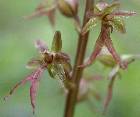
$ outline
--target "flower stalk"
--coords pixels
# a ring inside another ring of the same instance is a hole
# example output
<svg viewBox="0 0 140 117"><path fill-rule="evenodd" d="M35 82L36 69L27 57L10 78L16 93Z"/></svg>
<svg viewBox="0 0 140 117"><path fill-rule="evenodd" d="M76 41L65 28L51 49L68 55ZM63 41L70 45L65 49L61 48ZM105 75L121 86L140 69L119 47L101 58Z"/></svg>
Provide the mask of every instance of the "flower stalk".
<svg viewBox="0 0 140 117"><path fill-rule="evenodd" d="M77 51L76 55L74 69L73 68L72 79L74 84L75 82L75 88L73 89L69 89L68 95L67 95L65 111L64 117L73 117L74 115L74 111L77 99L77 97L79 86L80 81L82 76L83 70L83 68L78 68L79 65L83 64L85 54L86 50L86 48L88 40L89 35L89 31L83 35L81 34L83 33L79 33L79 37L78 42ZM83 23L83 28L84 26L89 20L88 16L87 18L87 13L91 11L93 11L94 1L95 0L86 0L86 4L84 16Z"/></svg>

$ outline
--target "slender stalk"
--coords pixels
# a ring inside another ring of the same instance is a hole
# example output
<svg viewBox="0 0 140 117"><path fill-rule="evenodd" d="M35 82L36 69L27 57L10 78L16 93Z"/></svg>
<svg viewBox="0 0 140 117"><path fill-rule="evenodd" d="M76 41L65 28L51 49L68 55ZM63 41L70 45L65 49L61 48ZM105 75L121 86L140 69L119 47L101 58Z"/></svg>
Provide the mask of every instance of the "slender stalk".
<svg viewBox="0 0 140 117"><path fill-rule="evenodd" d="M72 117L74 116L74 112L77 99L77 97L79 86L80 80L82 76L83 70L83 68L78 68L78 66L83 64L83 62L86 50L87 42L88 42L89 32L87 32L87 33L83 35L80 32L79 36L77 50L76 58L75 59L75 63L72 76L72 79L76 86L74 89L70 89L67 96L65 108L65 112L64 117ZM83 21L83 27L85 24L89 19L87 16L87 12L91 11L92 9L93 11L94 1L95 0L86 0L86 4L84 16Z"/></svg>

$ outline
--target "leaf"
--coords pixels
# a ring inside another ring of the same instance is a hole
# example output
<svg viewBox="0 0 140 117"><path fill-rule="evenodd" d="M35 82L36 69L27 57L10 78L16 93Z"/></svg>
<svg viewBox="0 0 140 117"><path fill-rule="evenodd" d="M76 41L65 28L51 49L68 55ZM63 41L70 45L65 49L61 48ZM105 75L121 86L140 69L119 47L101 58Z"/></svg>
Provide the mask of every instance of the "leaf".
<svg viewBox="0 0 140 117"><path fill-rule="evenodd" d="M56 52L60 52L62 47L61 33L58 31L56 31L53 39L51 51Z"/></svg>
<svg viewBox="0 0 140 117"><path fill-rule="evenodd" d="M120 17L114 17L112 23L112 24L114 28L115 29L117 29L115 30L122 33L126 33L125 25L124 20Z"/></svg>
<svg viewBox="0 0 140 117"><path fill-rule="evenodd" d="M97 18L93 17L95 18L91 18L85 25L82 30L82 33L83 35L93 28L97 25Z"/></svg>

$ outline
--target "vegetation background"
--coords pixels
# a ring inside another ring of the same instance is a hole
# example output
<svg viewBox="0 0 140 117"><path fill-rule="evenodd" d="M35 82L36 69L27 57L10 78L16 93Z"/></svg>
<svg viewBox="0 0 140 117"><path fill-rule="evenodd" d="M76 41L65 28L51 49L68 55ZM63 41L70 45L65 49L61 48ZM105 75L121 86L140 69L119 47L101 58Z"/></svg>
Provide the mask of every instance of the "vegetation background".
<svg viewBox="0 0 140 117"><path fill-rule="evenodd" d="M37 18L32 20L25 20L22 16L30 15L41 0L0 0L0 99L0 117L32 117L32 109L30 104L29 95L29 83L24 87L20 87L10 98L10 99L5 102L2 99L7 93L12 86L17 82L28 75L32 71L25 68L27 61L32 57L37 55L37 51L34 47L34 43L33 43L35 39L43 39L50 46L54 34L54 30L49 23L46 17ZM124 71L122 74L122 79L116 81L115 85L113 98L109 107L106 117L140 117L140 59L129 66L128 70ZM65 96L61 92L61 87L56 80L51 79L47 72L45 72L41 81L39 91L37 98L37 104L36 113L37 117L62 117L64 109L65 101ZM131 18L126 20L127 33L124 35L116 33L112 34L114 45L119 53L124 54L140 54L140 0L120 0L122 4L123 9L135 11L137 12L137 16ZM72 24L72 20L69 20L61 15L58 11L57 14L56 25L55 29L62 31L63 47L64 51L70 54L73 64L76 50L77 35ZM75 117L101 117L101 115L96 113L93 109L88 108L86 102L81 102L83 103L78 104L76 110ZM100 63L96 62L95 64L90 67L84 71L85 75L91 75L97 73L101 73L106 76L109 70L104 68ZM95 86L97 90L102 96L102 100L106 96L107 86L108 81L105 76L103 80L95 82ZM90 54L93 48L94 43L99 33L99 26L93 31L92 29L91 33L86 56ZM102 105L103 101L97 103L95 99L93 102L97 109L102 110ZM81 13L82 15L84 4L84 0L80 0L81 8Z"/></svg>

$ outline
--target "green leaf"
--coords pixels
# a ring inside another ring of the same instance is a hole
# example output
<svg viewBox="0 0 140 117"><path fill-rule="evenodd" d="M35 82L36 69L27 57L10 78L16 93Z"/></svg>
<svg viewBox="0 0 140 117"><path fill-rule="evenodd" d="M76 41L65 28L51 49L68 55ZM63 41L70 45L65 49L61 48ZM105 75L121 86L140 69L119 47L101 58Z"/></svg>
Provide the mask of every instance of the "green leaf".
<svg viewBox="0 0 140 117"><path fill-rule="evenodd" d="M124 20L120 17L114 17L113 22L112 20L112 24L114 28L115 29L117 29L115 30L122 33L126 33L125 25Z"/></svg>
<svg viewBox="0 0 140 117"><path fill-rule="evenodd" d="M62 47L61 33L58 31L56 31L53 39L52 46L51 50L55 52L60 52Z"/></svg>
<svg viewBox="0 0 140 117"><path fill-rule="evenodd" d="M114 3L108 6L103 10L102 17L106 16L106 15L110 14L116 10L118 7L119 9L120 3L116 3L118 2Z"/></svg>
<svg viewBox="0 0 140 117"><path fill-rule="evenodd" d="M86 33L90 30L97 25L97 18L91 18L85 25L82 30L82 34L84 35Z"/></svg>

